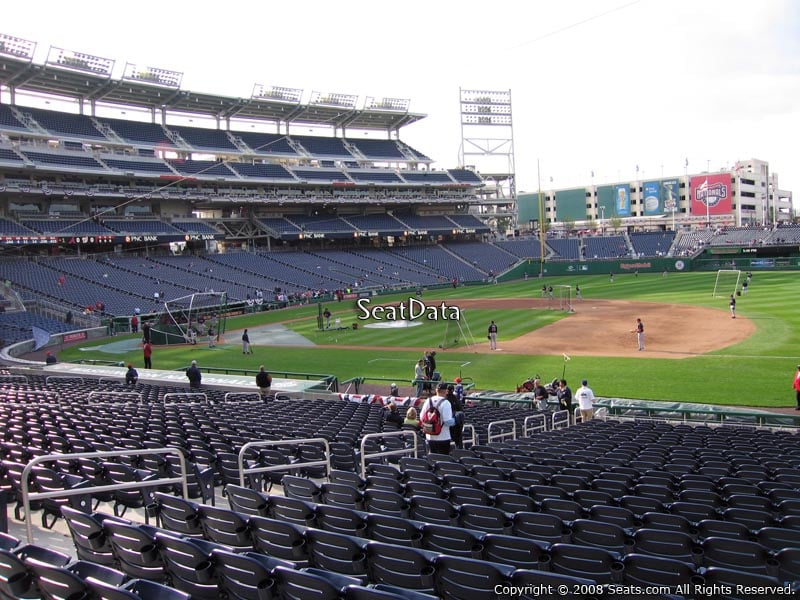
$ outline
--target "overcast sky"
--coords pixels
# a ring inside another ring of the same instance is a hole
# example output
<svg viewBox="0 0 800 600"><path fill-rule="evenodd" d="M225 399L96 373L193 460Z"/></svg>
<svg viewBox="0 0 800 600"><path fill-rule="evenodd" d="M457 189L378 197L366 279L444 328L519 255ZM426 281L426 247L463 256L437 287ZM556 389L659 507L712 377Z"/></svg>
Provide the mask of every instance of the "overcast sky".
<svg viewBox="0 0 800 600"><path fill-rule="evenodd" d="M771 170L779 173L781 188L800 191L800 1L787 0L564 0L557 2L514 0L406 0L397 3L362 0L284 2L84 1L4 2L0 32L38 42L35 62L43 62L51 45L117 60L115 77L119 77L126 62L184 72L182 89L249 98L255 83L305 89L304 102L313 91L360 95L359 107L366 96L410 99L410 110L428 117L402 130L400 138L435 159L438 169L458 166L461 137L459 89L511 91L518 191L536 191L538 159L543 188L572 186L599 183L636 178L637 164L641 180L683 174L687 158L690 173L725 168L737 160L753 157L769 161ZM480 157L467 162L482 167Z"/></svg>

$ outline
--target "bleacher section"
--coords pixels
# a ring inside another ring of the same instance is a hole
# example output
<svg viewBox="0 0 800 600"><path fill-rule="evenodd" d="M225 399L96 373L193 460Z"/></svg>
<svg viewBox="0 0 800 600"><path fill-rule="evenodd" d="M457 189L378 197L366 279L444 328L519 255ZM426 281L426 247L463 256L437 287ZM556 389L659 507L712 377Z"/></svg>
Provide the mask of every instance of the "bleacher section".
<svg viewBox="0 0 800 600"><path fill-rule="evenodd" d="M675 239L675 232L635 232L629 234L629 238L634 251L637 256L648 257L667 256Z"/></svg>
<svg viewBox="0 0 800 600"><path fill-rule="evenodd" d="M38 166L54 169L65 170L70 170L78 169L90 171L106 171L105 167L94 158L86 153L66 153L46 152L28 149L23 147L19 149L26 157Z"/></svg>
<svg viewBox="0 0 800 600"><path fill-rule="evenodd" d="M534 238L526 238L528 239L500 240L494 243L495 245L520 259L539 259L541 256L541 245L539 240Z"/></svg>
<svg viewBox="0 0 800 600"><path fill-rule="evenodd" d="M239 153L239 149L230 141L225 131L196 127L190 127L171 125L166 125L170 131L178 133L182 139L195 149L202 151L212 152L217 151L229 153Z"/></svg>
<svg viewBox="0 0 800 600"><path fill-rule="evenodd" d="M74 326L57 320L41 316L28 312L20 312L6 313L0 313L0 346L6 346L24 340L33 339L32 327L36 327L52 334L60 333L72 330Z"/></svg>
<svg viewBox="0 0 800 600"><path fill-rule="evenodd" d="M5 163L10 163L15 166L19 166L23 164L23 161L19 154L16 153L12 148L0 147L0 162Z"/></svg>
<svg viewBox="0 0 800 600"><path fill-rule="evenodd" d="M411 442L385 435L366 439L364 450L371 454L386 448L410 451L402 457L369 457L364 473L355 455L366 435L395 432L380 404L319 399L262 402L226 401L221 390L205 389L209 402L164 403L165 396L186 390L170 383L140 383L127 387L111 378L47 383L44 376L31 376L27 382L8 382L0 400L8 472L19 473L19 455L37 456L54 449L93 451L173 446L184 450L194 475L191 499L181 499L173 486L154 496L131 487L130 497L96 495L103 511L91 513L38 504L25 517L65 519L81 567L66 575L69 556L50 552L52 567L15 559L17 551L42 556L42 551L5 536L2 561L5 569L24 573L14 577L16 596L30 597L32 582L71 598L88 597L86 573L101 573L107 590L142 575L166 586L140 598L184 599L188 596L165 595L170 587L210 599L238 590L238 598L265 597L250 591L267 588L279 598L323 598L329 600L466 600L498 596L493 590L563 585L618 592L622 586L660 586L653 600L701 599L697 594L674 594L679 586L702 585L722 590L757 585L790 593L800 579L797 485L800 480L800 443L793 433L749 429L598 420L498 442L484 440L446 456L410 452ZM71 461L32 473L33 482L60 481L59 489L112 483L124 469L109 461L101 472L88 460L69 470ZM490 423L509 418L517 422L540 412L479 405L465 409L466 422L483 431ZM245 467L287 466L259 478L240 470L237 457L244 445L261 439L285 442L254 454ZM148 480L177 474L175 463L141 457L138 476ZM91 392L140 392L142 402L85 401ZM331 469L304 464L327 457L321 447L292 443L309 437L329 440ZM20 483L12 476L8 485L17 506L11 525L22 523ZM765 597L757 594L724 593L725 598ZM109 516L124 506L131 511L121 517Z"/></svg>
<svg viewBox="0 0 800 600"><path fill-rule="evenodd" d="M32 118L41 126L54 135L65 138L108 141L102 133L95 127L90 118L82 115L40 109L29 107L19 107L19 112Z"/></svg>
<svg viewBox="0 0 800 600"><path fill-rule="evenodd" d="M763 227L751 226L753 227L729 228L725 228L711 238L710 246L753 246L763 244L765 240L769 238L772 233L772 229Z"/></svg>
<svg viewBox="0 0 800 600"><path fill-rule="evenodd" d="M67 236L76 235L105 236L114 235L114 231L95 222L89 219L75 220L77 219L29 219L22 222L24 226L43 235L54 235Z"/></svg>
<svg viewBox="0 0 800 600"><path fill-rule="evenodd" d="M495 245L478 242L463 242L459 243L447 244L443 247L485 273L499 274L514 266L518 262L517 258L508 252Z"/></svg>
<svg viewBox="0 0 800 600"><path fill-rule="evenodd" d="M678 235L675 243L674 252L674 256L689 256L701 250L710 242L714 234L712 230L703 230L683 231Z"/></svg>
<svg viewBox="0 0 800 600"><path fill-rule="evenodd" d="M111 169L136 175L159 175L161 174L174 175L174 171L164 162L158 159L151 160L142 158L132 159L125 158L117 155L111 156L102 156L98 157Z"/></svg>
<svg viewBox="0 0 800 600"><path fill-rule="evenodd" d="M103 222L108 228L117 233L125 235L131 234L150 235L181 235L183 232L162 221L154 219L114 219L106 218Z"/></svg>
<svg viewBox="0 0 800 600"><path fill-rule="evenodd" d="M97 120L101 123L106 125L116 134L126 141L134 145L144 145L152 147L156 147L174 149L174 145L161 125L153 123L142 122L100 117Z"/></svg>
<svg viewBox="0 0 800 600"><path fill-rule="evenodd" d="M569 239L547 239L547 246L551 248L554 254L548 258L554 259L571 260L576 260L580 259L580 251L579 240L575 238Z"/></svg>
<svg viewBox="0 0 800 600"><path fill-rule="evenodd" d="M596 259L626 257L630 255L626 241L623 236L618 236L598 237L592 236L583 238L583 249L581 251L586 259Z"/></svg>
<svg viewBox="0 0 800 600"><path fill-rule="evenodd" d="M368 159L381 161L382 160L394 161L403 160L405 157L399 148L396 142L389 140L365 139L348 139L349 143Z"/></svg>
<svg viewBox="0 0 800 600"><path fill-rule="evenodd" d="M235 174L225 163L213 161L187 160L170 160L169 163L171 167L181 174L190 175L197 177L210 178L236 178Z"/></svg>

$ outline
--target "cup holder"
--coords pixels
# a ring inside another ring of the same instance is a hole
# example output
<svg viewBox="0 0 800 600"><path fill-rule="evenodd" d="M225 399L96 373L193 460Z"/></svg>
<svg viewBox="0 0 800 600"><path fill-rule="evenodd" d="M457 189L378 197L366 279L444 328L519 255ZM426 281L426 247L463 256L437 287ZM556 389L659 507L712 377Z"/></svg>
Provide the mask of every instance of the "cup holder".
<svg viewBox="0 0 800 600"><path fill-rule="evenodd" d="M200 583L204 584L212 582L214 579L214 570L213 565L211 561L203 561L195 567L195 574L196 580Z"/></svg>

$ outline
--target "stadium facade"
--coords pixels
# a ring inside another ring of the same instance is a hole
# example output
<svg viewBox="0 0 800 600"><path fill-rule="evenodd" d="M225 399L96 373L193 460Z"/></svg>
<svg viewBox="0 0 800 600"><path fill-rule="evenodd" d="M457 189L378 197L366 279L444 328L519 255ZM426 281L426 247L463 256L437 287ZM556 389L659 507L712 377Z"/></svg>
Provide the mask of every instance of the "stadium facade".
<svg viewBox="0 0 800 600"><path fill-rule="evenodd" d="M768 162L754 158L735 162L731 168L711 172L689 173L679 176L634 180L564 189L551 189L541 191L542 211L539 205L540 193L519 194L518 202L520 227L535 228L540 220L555 229L563 228L566 224L572 227L604 230L620 228L657 231L704 228L766 226L793 222L792 191L780 189L778 173L771 171Z"/></svg>
<svg viewBox="0 0 800 600"><path fill-rule="evenodd" d="M236 98L181 90L181 73L127 63L120 78L116 78L114 60L51 47L43 64L34 63L35 42L0 34L0 201L2 208L0 246L46 245L87 252L121 251L142 246L184 242L191 251L215 250L244 245L301 245L312 239L318 247L343 245L388 246L434 242L444 239L480 239L490 229L478 216L480 176L468 169L435 170L429 157L400 140L400 129L425 117L409 111L408 99L359 97L347 94L312 92L305 103L303 90L255 85L250 98Z"/></svg>

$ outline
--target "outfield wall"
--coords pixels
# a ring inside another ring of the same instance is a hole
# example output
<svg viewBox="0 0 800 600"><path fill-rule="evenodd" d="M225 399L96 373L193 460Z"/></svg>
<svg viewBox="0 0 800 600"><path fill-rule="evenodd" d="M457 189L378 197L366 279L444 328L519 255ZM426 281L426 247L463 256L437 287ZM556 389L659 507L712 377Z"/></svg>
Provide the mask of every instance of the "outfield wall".
<svg viewBox="0 0 800 600"><path fill-rule="evenodd" d="M692 270L692 260L687 258L646 258L642 259L627 259L605 260L544 262L542 266L540 262L532 260L522 262L498 277L498 281L509 281L524 278L527 272L529 278L538 278L541 266L544 276L585 275L632 273L637 271L641 273L654 272L662 273L665 269L670 272L682 272Z"/></svg>
<svg viewBox="0 0 800 600"><path fill-rule="evenodd" d="M526 278L538 278L541 268L545 276L594 275L636 273L651 273L702 271L716 271L722 269L734 269L754 271L800 270L800 256L782 257L753 257L745 255L702 255L695 258L682 257L576 261L545 261L543 264L536 260L525 260L498 276L498 281L504 282Z"/></svg>

